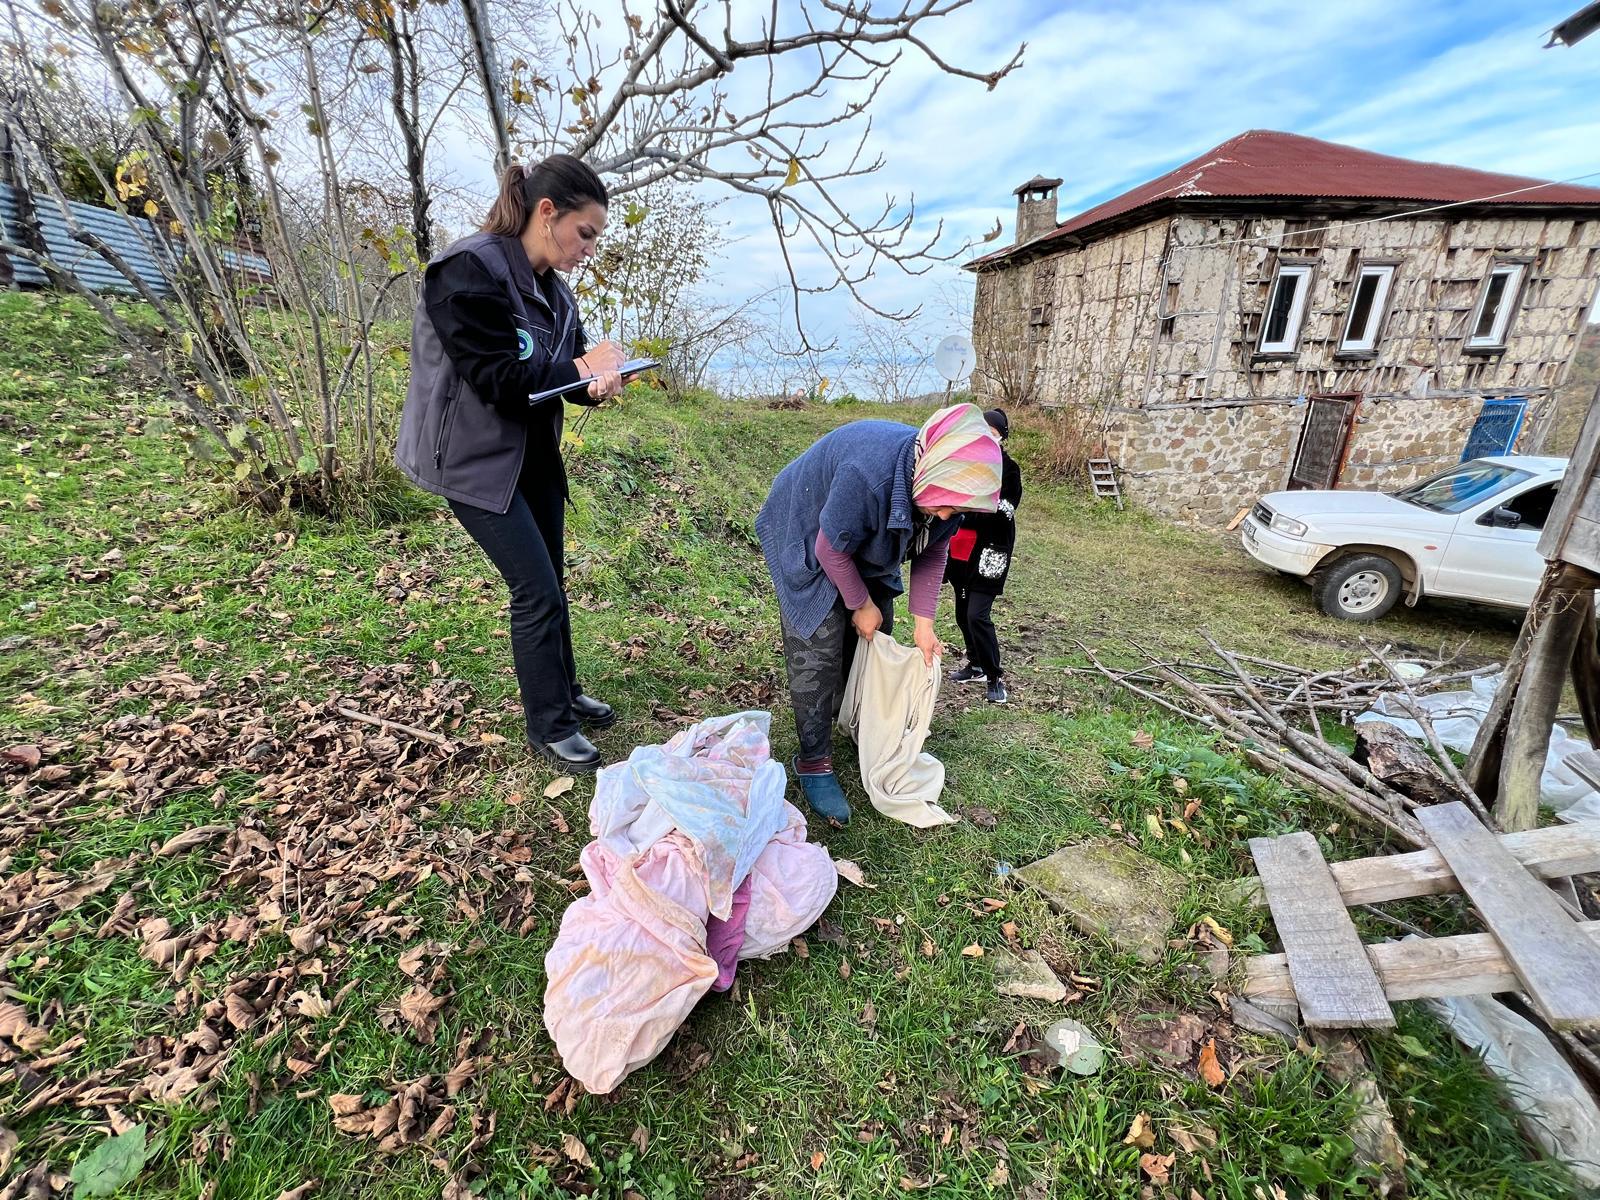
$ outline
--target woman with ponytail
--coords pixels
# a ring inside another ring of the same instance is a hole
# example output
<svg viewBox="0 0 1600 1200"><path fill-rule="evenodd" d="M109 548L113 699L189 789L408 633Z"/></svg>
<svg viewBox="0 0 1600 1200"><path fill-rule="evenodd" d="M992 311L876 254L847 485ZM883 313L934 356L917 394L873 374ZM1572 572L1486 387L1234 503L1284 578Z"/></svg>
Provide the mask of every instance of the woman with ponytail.
<svg viewBox="0 0 1600 1200"><path fill-rule="evenodd" d="M581 729L605 729L617 719L612 707L584 694L577 680L564 578L564 513L568 487L560 450L564 416L562 394L533 403L529 396L572 385L564 399L592 406L621 391L622 350L611 341L588 348L573 294L562 277L592 255L607 218L608 194L596 172L575 157L556 154L529 168L514 164L504 172L498 196L481 230L450 245L428 265L413 325L410 383L398 437L396 462L417 485L440 496L498 569L509 588L511 644L530 746L566 771L587 771L599 766L600 754Z"/></svg>

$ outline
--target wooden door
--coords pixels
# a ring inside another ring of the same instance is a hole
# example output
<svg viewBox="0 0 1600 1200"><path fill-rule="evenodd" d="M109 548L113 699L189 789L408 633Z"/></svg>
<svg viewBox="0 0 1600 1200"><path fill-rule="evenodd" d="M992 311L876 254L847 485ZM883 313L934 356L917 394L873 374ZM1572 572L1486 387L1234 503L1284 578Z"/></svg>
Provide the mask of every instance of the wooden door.
<svg viewBox="0 0 1600 1200"><path fill-rule="evenodd" d="M1296 448L1287 487L1291 490L1331 489L1336 486L1343 466L1360 400L1359 393L1315 395L1308 400L1305 418Z"/></svg>

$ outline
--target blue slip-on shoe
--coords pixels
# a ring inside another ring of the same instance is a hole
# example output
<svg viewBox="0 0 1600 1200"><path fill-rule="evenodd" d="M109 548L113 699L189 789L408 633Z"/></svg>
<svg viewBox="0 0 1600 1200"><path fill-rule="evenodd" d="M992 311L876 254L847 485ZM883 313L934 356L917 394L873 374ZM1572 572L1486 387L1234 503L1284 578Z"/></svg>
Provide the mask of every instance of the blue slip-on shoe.
<svg viewBox="0 0 1600 1200"><path fill-rule="evenodd" d="M818 815L839 826L847 825L851 815L850 807L836 776L833 772L818 774L801 774L793 761L791 767L799 781L807 804Z"/></svg>

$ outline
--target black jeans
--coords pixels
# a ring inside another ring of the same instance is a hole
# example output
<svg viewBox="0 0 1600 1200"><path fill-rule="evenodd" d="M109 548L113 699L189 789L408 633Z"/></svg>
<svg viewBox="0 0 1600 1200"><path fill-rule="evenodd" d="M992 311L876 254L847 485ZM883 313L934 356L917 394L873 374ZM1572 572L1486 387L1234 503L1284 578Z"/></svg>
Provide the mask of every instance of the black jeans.
<svg viewBox="0 0 1600 1200"><path fill-rule="evenodd" d="M500 514L452 500L449 505L459 521L483 549L507 583L510 594L510 637L529 741L556 742L580 730L572 709L573 698L580 694L572 648L570 613L564 586L564 515L560 491L535 485L521 479L508 512Z"/></svg>
<svg viewBox="0 0 1600 1200"><path fill-rule="evenodd" d="M859 639L853 625L851 611L838 599L817 630L808 638L798 637L785 621L783 627L785 662L795 717L800 759L817 759L831 754L832 734ZM869 581L868 592L883 614L879 632L889 635L893 628L894 594Z"/></svg>
<svg viewBox="0 0 1600 1200"><path fill-rule="evenodd" d="M992 593L974 591L959 584L954 585L956 621L964 639L968 662L984 671L990 682L1001 679L1000 649L996 630L990 615L995 597Z"/></svg>

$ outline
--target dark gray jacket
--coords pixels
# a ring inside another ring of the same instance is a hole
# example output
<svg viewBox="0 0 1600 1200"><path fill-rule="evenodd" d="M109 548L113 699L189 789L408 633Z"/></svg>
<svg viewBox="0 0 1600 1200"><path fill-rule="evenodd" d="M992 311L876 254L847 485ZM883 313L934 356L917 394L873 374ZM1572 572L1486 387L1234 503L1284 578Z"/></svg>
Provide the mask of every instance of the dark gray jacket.
<svg viewBox="0 0 1600 1200"><path fill-rule="evenodd" d="M820 530L836 550L851 555L863 579L897 596L904 590L902 565L910 556L917 513L910 492L915 465L917 427L882 420L862 420L842 425L826 434L779 472L754 523L787 626L804 639L813 636L840 595L815 555L815 543ZM958 517L931 523L929 546L947 540L958 524Z"/></svg>
<svg viewBox="0 0 1600 1200"><path fill-rule="evenodd" d="M528 393L577 380L578 372L571 362L583 353L583 336L573 295L561 277L550 272L548 291L541 287L517 239L479 232L454 242L430 262L413 321L410 382L396 445L395 462L412 481L427 491L497 513L506 512L524 469L539 476L540 485L567 491L560 452L564 404L558 399L530 407ZM457 296L441 283L453 275L472 278L472 292Z"/></svg>

